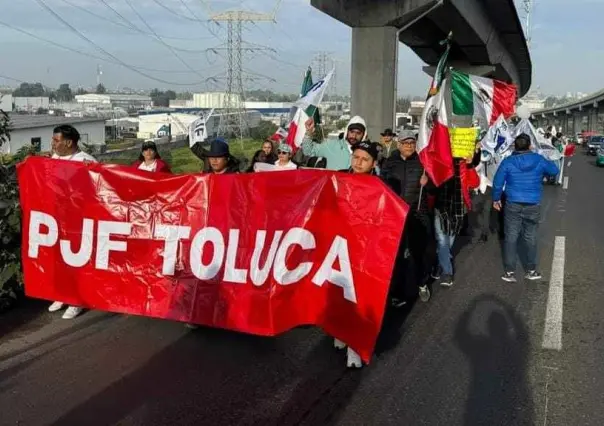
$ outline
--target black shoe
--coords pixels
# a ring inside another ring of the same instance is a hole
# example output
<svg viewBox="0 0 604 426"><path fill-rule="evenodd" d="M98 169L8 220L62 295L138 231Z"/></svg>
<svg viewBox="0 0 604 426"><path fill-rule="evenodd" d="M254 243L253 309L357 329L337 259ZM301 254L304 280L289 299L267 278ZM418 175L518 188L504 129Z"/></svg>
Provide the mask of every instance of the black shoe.
<svg viewBox="0 0 604 426"><path fill-rule="evenodd" d="M517 281L514 272L506 272L502 275L501 279L504 281L508 282L513 283Z"/></svg>
<svg viewBox="0 0 604 426"><path fill-rule="evenodd" d="M436 280L440 279L441 278L442 270L440 266L436 266L431 273L431 277Z"/></svg>
<svg viewBox="0 0 604 426"><path fill-rule="evenodd" d="M449 288L453 286L454 283L452 275L444 274L440 282L440 286Z"/></svg>
<svg viewBox="0 0 604 426"><path fill-rule="evenodd" d="M404 300L396 298L392 298L391 302L391 306L395 308L400 308L406 305L408 303Z"/></svg>
<svg viewBox="0 0 604 426"><path fill-rule="evenodd" d="M542 279L542 277L540 273L539 273L535 270L530 270L532 271L528 271L525 275L525 279L532 280L530 281L538 280Z"/></svg>
<svg viewBox="0 0 604 426"><path fill-rule="evenodd" d="M484 233L480 236L479 242L484 243L488 242L488 234Z"/></svg>

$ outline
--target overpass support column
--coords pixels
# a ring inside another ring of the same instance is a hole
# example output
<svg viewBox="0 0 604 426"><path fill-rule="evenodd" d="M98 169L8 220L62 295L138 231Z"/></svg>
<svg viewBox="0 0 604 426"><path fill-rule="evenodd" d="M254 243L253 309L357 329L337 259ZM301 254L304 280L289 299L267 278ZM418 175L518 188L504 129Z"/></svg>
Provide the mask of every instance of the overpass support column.
<svg viewBox="0 0 604 426"><path fill-rule="evenodd" d="M395 115L397 70L397 56L398 50L397 29L393 27L358 27L352 29L351 111L351 115L359 115L365 119L368 127L369 137L378 142L380 133L386 128L393 128Z"/></svg>
<svg viewBox="0 0 604 426"><path fill-rule="evenodd" d="M597 109L593 108L589 110L588 115L588 121L589 131L593 131L592 132L596 131L597 127L597 122L598 118Z"/></svg>
<svg viewBox="0 0 604 426"><path fill-rule="evenodd" d="M580 113L576 112L574 112L572 116L573 118L573 125L572 129L570 129L572 132L573 136L581 132L581 117Z"/></svg>

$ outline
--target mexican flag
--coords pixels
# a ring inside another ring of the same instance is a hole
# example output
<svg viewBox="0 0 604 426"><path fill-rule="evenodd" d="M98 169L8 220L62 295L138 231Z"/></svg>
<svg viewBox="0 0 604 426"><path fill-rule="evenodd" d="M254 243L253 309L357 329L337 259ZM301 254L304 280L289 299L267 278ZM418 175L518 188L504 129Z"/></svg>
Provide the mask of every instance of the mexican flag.
<svg viewBox="0 0 604 426"><path fill-rule="evenodd" d="M445 69L450 47L450 38L446 41L447 47L439 61L422 114L417 145L416 149L426 173L435 185L439 186L454 175L454 166L450 143L448 111L446 101L449 78L445 76Z"/></svg>
<svg viewBox="0 0 604 426"><path fill-rule="evenodd" d="M286 143L290 145L294 152L300 147L306 133L305 123L312 117L314 117L323 98L334 71L332 70L325 78L316 82L308 91L305 96L298 100L295 105L297 109L289 127Z"/></svg>
<svg viewBox="0 0 604 426"><path fill-rule="evenodd" d="M453 114L458 115L473 116L482 121L489 126L495 123L501 114L507 119L514 114L517 95L517 89L515 85L492 79L467 74L452 70L451 73L451 93Z"/></svg>

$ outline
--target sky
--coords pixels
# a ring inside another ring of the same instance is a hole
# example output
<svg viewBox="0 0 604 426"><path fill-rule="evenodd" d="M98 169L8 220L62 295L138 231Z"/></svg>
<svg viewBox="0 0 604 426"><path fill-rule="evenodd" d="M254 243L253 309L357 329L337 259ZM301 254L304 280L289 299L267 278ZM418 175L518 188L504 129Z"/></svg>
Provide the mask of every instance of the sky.
<svg viewBox="0 0 604 426"><path fill-rule="evenodd" d="M251 10L269 14L277 1L269 0L0 0L0 85L18 86L19 81L40 82L52 88L67 82L73 87L93 87L96 83L98 65L102 71L101 82L110 89L127 87L141 89L153 88L198 91L223 89L226 83L226 25L209 22L209 16L233 9ZM318 52L327 52L336 65L337 75L334 91L348 95L350 86L351 29L310 6L310 0L283 0L275 21L243 25L243 39L246 50L242 63L246 72L243 84L246 89L269 89L284 93L298 93L304 71ZM533 87L546 94L562 95L568 92L593 92L602 89L601 68L604 64L604 46L600 41L600 18L604 13L604 0L535 0L532 35ZM402 43L399 48L398 95L425 96L430 79L422 70L423 62Z"/></svg>

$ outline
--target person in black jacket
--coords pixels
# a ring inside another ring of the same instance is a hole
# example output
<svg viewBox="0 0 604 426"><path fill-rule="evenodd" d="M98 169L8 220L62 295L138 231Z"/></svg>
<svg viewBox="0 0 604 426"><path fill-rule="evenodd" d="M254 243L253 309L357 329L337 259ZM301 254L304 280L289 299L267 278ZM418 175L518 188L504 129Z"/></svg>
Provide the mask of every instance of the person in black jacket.
<svg viewBox="0 0 604 426"><path fill-rule="evenodd" d="M429 182L416 150L416 137L413 131L402 131L399 137L398 149L387 159L381 172L381 176L385 183L405 201L410 207L406 223L401 246L393 275L392 302L394 306L403 306L407 299L416 295L417 288L419 288L420 299L426 303L430 298L430 290L426 284L428 251L431 235L431 222L428 210L427 195L427 186ZM410 255L413 263L414 281L416 285L412 286L406 285L407 267L405 259Z"/></svg>

